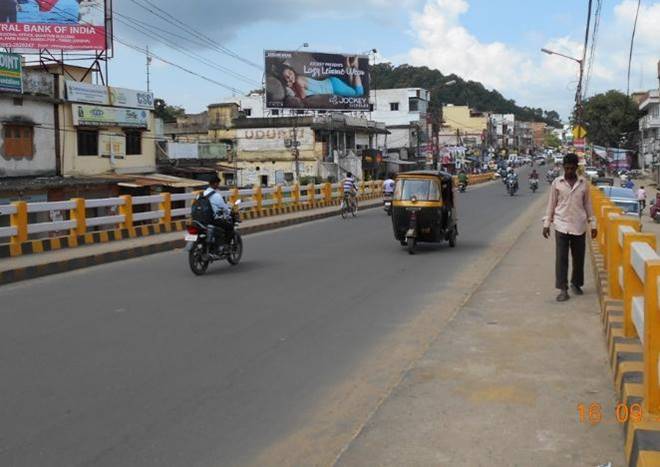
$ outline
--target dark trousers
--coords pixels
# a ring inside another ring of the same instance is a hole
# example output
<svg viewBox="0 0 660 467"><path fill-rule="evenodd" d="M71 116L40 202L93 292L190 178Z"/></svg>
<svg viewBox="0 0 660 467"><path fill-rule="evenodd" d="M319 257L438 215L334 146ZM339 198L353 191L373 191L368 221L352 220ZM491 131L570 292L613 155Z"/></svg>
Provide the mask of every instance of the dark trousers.
<svg viewBox="0 0 660 467"><path fill-rule="evenodd" d="M212 224L208 226L209 236L209 244L213 251L217 250L218 246L227 244L233 235L233 222L227 219L222 218L218 218L214 220Z"/></svg>
<svg viewBox="0 0 660 467"><path fill-rule="evenodd" d="M570 250L572 261L572 273L571 284L580 287L584 286L584 269L586 242L586 235L572 235L559 232L555 232L556 240L556 288L562 290L568 290L568 284L569 250Z"/></svg>

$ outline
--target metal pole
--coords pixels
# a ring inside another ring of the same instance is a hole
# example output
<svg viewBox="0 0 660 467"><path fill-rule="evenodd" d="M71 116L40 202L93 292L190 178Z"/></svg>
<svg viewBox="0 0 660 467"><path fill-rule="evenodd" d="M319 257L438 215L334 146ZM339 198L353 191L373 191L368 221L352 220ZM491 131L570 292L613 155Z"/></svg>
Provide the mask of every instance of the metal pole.
<svg viewBox="0 0 660 467"><path fill-rule="evenodd" d="M146 68L147 88L147 92L150 92L150 69L151 59L149 51L149 47L147 44L146 49Z"/></svg>

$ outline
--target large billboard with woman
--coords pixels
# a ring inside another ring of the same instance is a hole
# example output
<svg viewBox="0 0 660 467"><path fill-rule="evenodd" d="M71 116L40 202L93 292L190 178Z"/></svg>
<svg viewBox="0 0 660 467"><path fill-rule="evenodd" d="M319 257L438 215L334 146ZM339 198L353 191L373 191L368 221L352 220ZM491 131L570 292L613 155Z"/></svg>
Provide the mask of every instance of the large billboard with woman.
<svg viewBox="0 0 660 467"><path fill-rule="evenodd" d="M111 0L0 0L0 48L26 49L35 50L43 49L56 50L104 50L111 47L107 37L110 28Z"/></svg>
<svg viewBox="0 0 660 467"><path fill-rule="evenodd" d="M291 108L295 109L338 110L348 111L352 110L369 111L369 58L365 56L289 51L265 51L266 88L266 104L268 108L275 109Z"/></svg>

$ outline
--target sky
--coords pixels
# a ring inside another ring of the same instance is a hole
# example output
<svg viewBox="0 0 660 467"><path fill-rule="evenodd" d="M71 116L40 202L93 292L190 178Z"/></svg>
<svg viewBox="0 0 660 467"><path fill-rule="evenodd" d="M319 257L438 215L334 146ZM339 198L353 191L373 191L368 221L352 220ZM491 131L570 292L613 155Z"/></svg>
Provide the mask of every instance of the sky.
<svg viewBox="0 0 660 467"><path fill-rule="evenodd" d="M360 53L376 48L376 61L425 66L480 82L522 105L558 111L565 118L571 113L578 74L578 64L569 60L540 53L543 47L575 57L582 56L588 0L497 0L220 0L114 0L116 49L110 65L109 78L111 85L140 89L146 89L146 57L133 48L143 49L148 45L155 55L181 68L153 59L151 70L151 89L170 104L184 107L190 113L204 111L207 105L260 87L263 77L263 53L265 49L294 50L308 42L310 51ZM587 92L588 96L611 89L626 91L629 47L637 4L637 0L602 0L602 11ZM631 92L658 87L657 62L660 58L660 1L642 0L631 70ZM154 5L169 13L181 23L166 22ZM148 24L160 37L147 37L141 24ZM198 56L188 57L175 48L183 46ZM214 40L214 47L204 40L189 34L201 34ZM204 77L194 76L184 69Z"/></svg>

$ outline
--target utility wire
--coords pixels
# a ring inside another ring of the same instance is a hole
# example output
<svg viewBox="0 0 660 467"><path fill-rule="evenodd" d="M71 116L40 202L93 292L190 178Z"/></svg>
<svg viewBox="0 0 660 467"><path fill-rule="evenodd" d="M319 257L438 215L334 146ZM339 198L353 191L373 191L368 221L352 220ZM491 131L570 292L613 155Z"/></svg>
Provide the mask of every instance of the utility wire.
<svg viewBox="0 0 660 467"><path fill-rule="evenodd" d="M149 0L143 0L145 4L137 0L130 0L135 4L146 11L176 27L185 31L189 34L202 40L215 50L231 57L257 69L262 70L261 66L241 56L207 36L199 32L192 26L180 20L156 5Z"/></svg>
<svg viewBox="0 0 660 467"><path fill-rule="evenodd" d="M630 45L629 59L628 63L627 78L627 95L630 96L630 83L631 69L632 57L637 26L639 13L641 6L641 0L638 0L632 35Z"/></svg>
<svg viewBox="0 0 660 467"><path fill-rule="evenodd" d="M585 78L585 83L583 89L583 100L588 94L588 90L590 83L593 68L595 61L600 21L603 1L601 0L597 0L596 10L594 16L594 24L592 34L591 45L587 70Z"/></svg>

